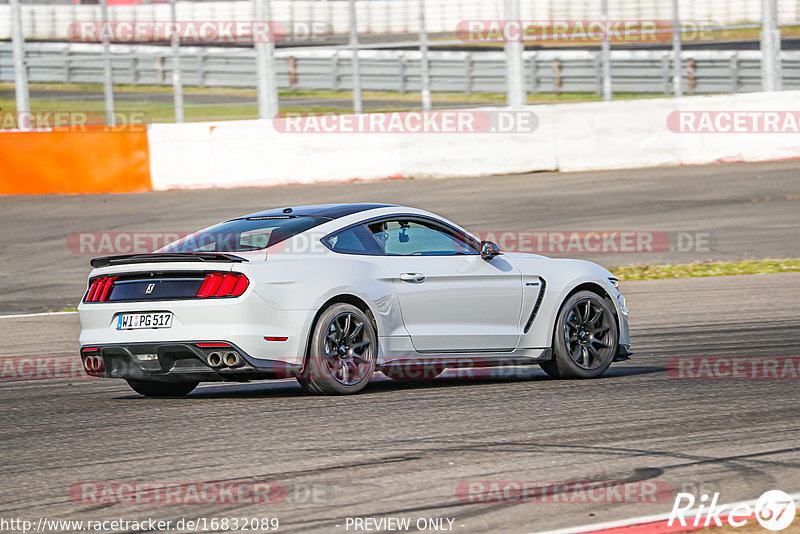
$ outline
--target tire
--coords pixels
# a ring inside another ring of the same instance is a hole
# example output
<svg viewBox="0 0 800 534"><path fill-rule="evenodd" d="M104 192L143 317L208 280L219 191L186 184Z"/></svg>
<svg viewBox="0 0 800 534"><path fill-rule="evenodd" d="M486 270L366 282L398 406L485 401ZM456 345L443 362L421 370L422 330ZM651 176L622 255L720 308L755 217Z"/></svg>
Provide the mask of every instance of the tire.
<svg viewBox="0 0 800 534"><path fill-rule="evenodd" d="M409 382L425 382L434 379L444 372L444 366L436 365L424 364L420 366L414 366L392 365L379 369L384 375L393 380Z"/></svg>
<svg viewBox="0 0 800 534"><path fill-rule="evenodd" d="M556 321L552 345L553 355L552 360L540 363L542 368L550 377L571 379L578 378L595 378L601 376L612 363L617 350L619 336L617 323L611 305L602 297L590 291L580 291L567 299L562 306Z"/></svg>
<svg viewBox="0 0 800 534"><path fill-rule="evenodd" d="M132 380L127 380L130 387L136 392L146 397L179 397L187 394L194 390L197 386L199 382L176 382L172 383L160 382L155 382Z"/></svg>
<svg viewBox="0 0 800 534"><path fill-rule="evenodd" d="M307 361L303 375L297 378L301 386L310 393L327 395L352 394L360 391L367 385L374 374L378 350L377 334L370 318L360 309L350 304L336 303L325 309L320 315L312 331Z"/></svg>

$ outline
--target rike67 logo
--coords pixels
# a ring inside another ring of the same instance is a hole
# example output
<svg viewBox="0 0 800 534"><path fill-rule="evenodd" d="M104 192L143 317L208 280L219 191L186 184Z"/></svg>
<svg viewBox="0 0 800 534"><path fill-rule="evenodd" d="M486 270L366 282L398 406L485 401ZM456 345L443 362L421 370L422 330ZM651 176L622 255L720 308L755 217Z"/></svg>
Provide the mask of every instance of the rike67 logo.
<svg viewBox="0 0 800 534"><path fill-rule="evenodd" d="M796 508L794 498L785 492L778 490L770 490L761 495L756 501L754 505L746 502L731 504L718 504L720 494L716 491L710 499L708 494L701 495L697 500L699 505L695 510L696 499L694 495L689 493L677 493L667 526L671 526L676 522L683 527L691 526L696 527L722 526L726 524L732 527L742 527L755 518L762 528L772 531L780 531L791 525L795 518Z"/></svg>

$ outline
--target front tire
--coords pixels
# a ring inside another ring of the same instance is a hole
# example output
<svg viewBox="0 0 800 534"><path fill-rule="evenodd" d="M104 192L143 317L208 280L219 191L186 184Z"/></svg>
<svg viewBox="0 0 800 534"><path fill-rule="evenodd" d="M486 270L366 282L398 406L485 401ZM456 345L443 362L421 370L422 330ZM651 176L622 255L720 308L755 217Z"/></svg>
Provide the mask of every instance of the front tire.
<svg viewBox="0 0 800 534"><path fill-rule="evenodd" d="M300 385L310 393L328 395L356 393L366 387L375 370L378 349L376 332L372 322L365 312L351 304L339 303L326 308L319 317L312 332L308 357L303 375L297 378Z"/></svg>
<svg viewBox="0 0 800 534"><path fill-rule="evenodd" d="M199 382L180 382L173 383L155 382L132 380L127 380L130 387L136 392L146 397L179 397L187 394L194 390L197 386Z"/></svg>
<svg viewBox="0 0 800 534"><path fill-rule="evenodd" d="M557 318L553 339L553 360L542 362L541 367L552 378L596 378L603 374L611 364L617 349L619 337L617 322L610 304L598 294L588 291L581 291L566 299Z"/></svg>

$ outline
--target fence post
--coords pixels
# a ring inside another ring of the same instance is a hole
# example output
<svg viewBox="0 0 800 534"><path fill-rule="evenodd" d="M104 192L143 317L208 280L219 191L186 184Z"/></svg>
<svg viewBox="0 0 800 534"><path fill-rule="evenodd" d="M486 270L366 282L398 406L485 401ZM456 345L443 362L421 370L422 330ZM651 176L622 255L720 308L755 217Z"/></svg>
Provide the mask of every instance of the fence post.
<svg viewBox="0 0 800 534"><path fill-rule="evenodd" d="M526 101L526 94L525 90L522 57L524 35L520 35L520 39L505 42L506 66L507 92L507 105L513 108L519 108L525 105ZM520 20L520 11L519 0L505 0L504 4L506 21L512 21L516 22Z"/></svg>
<svg viewBox="0 0 800 534"><path fill-rule="evenodd" d="M70 49L68 44L67 47L62 53L62 61L64 62L63 69L64 82L68 84L70 83Z"/></svg>
<svg viewBox="0 0 800 534"><path fill-rule="evenodd" d="M464 76L465 78L465 94L471 95L473 90L473 83L472 79L473 75L473 52L466 52L465 55Z"/></svg>
<svg viewBox="0 0 800 534"><path fill-rule="evenodd" d="M108 35L109 32L103 31L102 33L104 76L104 94L106 117L106 123L110 126L115 126L116 124L114 97L112 64L110 46L110 41ZM104 28L109 22L107 0L100 0L102 24Z"/></svg>
<svg viewBox="0 0 800 534"><path fill-rule="evenodd" d="M360 114L362 110L361 75L360 69L359 52L358 32L355 0L349 0L349 23L350 27L349 42L351 53L352 87L353 103L353 108L354 114Z"/></svg>
<svg viewBox="0 0 800 534"><path fill-rule="evenodd" d="M258 113L260 119L272 119L279 113L279 104L275 62L274 55L274 45L275 35L271 17L271 7L270 0L255 0L255 17L257 21L268 25L268 37L266 42L259 41L254 44L255 48L258 92Z"/></svg>
<svg viewBox="0 0 800 534"><path fill-rule="evenodd" d="M12 38L14 69L14 78L16 105L17 114L30 112L29 92L27 76L25 53L25 45L22 27L21 8L19 0L10 0L10 4L12 29ZM18 121L18 128L24 130L28 127Z"/></svg>
<svg viewBox="0 0 800 534"><path fill-rule="evenodd" d="M762 28L760 37L761 55L761 67L762 91L777 91L781 90L782 81L780 55L781 43L781 37L780 30L777 23L777 9L776 0L762 0Z"/></svg>
<svg viewBox="0 0 800 534"><path fill-rule="evenodd" d="M555 58L553 62L553 77L554 91L557 95L562 93L562 63L560 58Z"/></svg>
<svg viewBox="0 0 800 534"><path fill-rule="evenodd" d="M608 0L603 0L601 5L603 24L603 33L601 46L602 66L602 92L604 101L611 101L613 97L612 88L610 51L609 30Z"/></svg>
<svg viewBox="0 0 800 534"><path fill-rule="evenodd" d="M425 112L431 109L431 93L430 86L431 84L430 69L428 54L428 39L425 22L425 0L419 0L419 22L420 28L419 33L421 60L421 90L422 108Z"/></svg>
<svg viewBox="0 0 800 534"><path fill-rule="evenodd" d="M538 90L539 81L538 80L538 52L532 52L530 59L530 73L531 93L536 95L539 91Z"/></svg>
<svg viewBox="0 0 800 534"><path fill-rule="evenodd" d="M406 52L404 51L398 55L398 77L399 81L398 88L398 92L402 94L406 93Z"/></svg>
<svg viewBox="0 0 800 534"><path fill-rule="evenodd" d="M331 75L332 81L331 88L334 92L340 90L339 81L340 76L339 69L339 52L340 51L336 50L331 58Z"/></svg>
<svg viewBox="0 0 800 534"><path fill-rule="evenodd" d="M205 80L206 76L205 69L205 64L206 56L205 52L201 50L197 55L197 72L198 86L205 87Z"/></svg>
<svg viewBox="0 0 800 534"><path fill-rule="evenodd" d="M604 81L603 64L604 60L603 57L602 52L594 54L594 64L596 89L595 91L597 95L604 96Z"/></svg>
<svg viewBox="0 0 800 534"><path fill-rule="evenodd" d="M172 77L175 123L184 123L184 108L183 89L181 71L180 44L179 45L180 37L177 23L176 0L169 0L170 10L170 14L172 25L170 38L171 44L172 66Z"/></svg>
<svg viewBox="0 0 800 534"><path fill-rule="evenodd" d="M674 97L683 97L682 72L682 28L680 20L679 7L679 0L673 0L673 77Z"/></svg>
<svg viewBox="0 0 800 534"><path fill-rule="evenodd" d="M129 68L131 75L131 81L133 85L138 85L140 80L139 73L141 63L140 58L137 56L129 59L129 63L130 67Z"/></svg>

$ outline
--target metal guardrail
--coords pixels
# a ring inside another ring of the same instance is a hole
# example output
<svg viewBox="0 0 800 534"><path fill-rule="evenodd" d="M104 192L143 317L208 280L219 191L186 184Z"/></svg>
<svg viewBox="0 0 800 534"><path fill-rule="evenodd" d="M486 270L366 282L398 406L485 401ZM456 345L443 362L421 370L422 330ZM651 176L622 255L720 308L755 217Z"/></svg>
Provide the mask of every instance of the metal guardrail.
<svg viewBox="0 0 800 534"><path fill-rule="evenodd" d="M683 52L684 86L687 94L751 92L761 90L760 51L697 50ZM558 50L523 53L527 93L600 93L602 89L601 60L599 52ZM506 89L504 52L431 51L429 55L432 92L503 93ZM277 79L280 89L346 91L352 88L350 52L346 50L316 49L283 49L276 52ZM26 63L30 82L103 84L102 46L92 44L28 43ZM250 48L185 47L181 49L181 72L186 86L256 88L255 52ZM614 50L611 55L614 92L671 94L671 53L667 51L630 51ZM367 50L360 53L362 88L369 91L419 92L421 85L420 53L416 51L386 50ZM112 45L114 84L171 86L172 59L169 47L146 45ZM800 51L783 51L783 89L800 89ZM13 61L10 43L0 43L0 82L14 82Z"/></svg>

